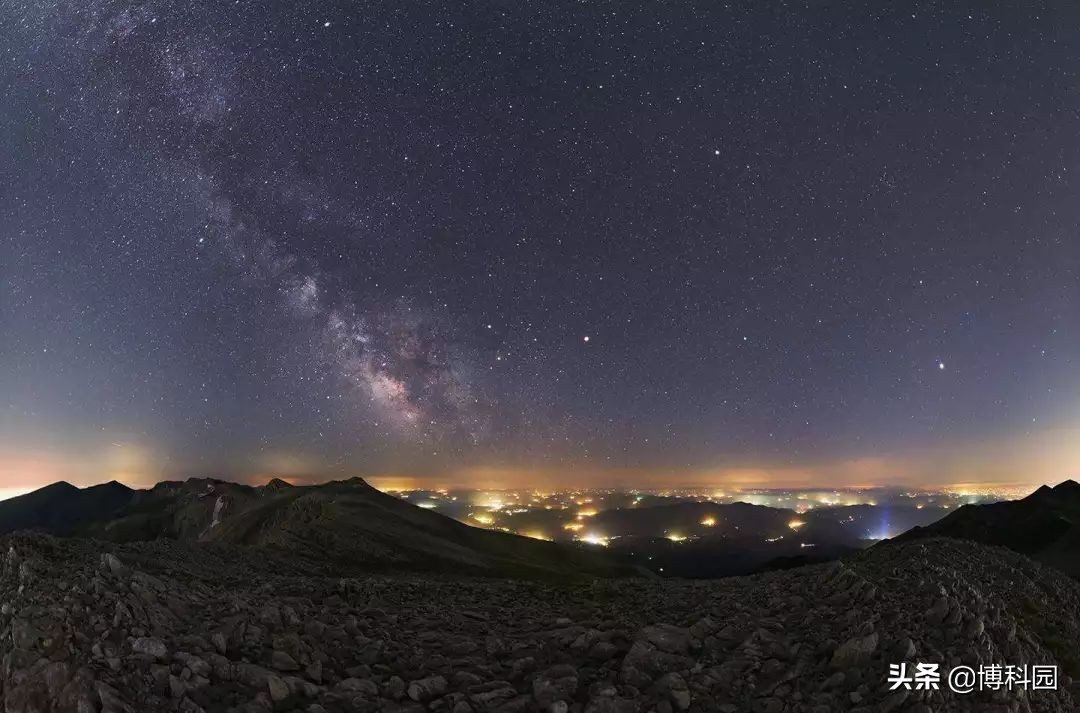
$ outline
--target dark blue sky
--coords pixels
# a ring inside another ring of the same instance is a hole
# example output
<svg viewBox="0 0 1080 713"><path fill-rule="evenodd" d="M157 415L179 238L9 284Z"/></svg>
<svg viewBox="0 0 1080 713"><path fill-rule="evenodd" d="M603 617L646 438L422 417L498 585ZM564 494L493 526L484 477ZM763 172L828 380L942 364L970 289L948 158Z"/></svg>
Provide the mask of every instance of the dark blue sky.
<svg viewBox="0 0 1080 713"><path fill-rule="evenodd" d="M874 478L911 479L911 453L965 458L979 444L1044 437L1044 429L1080 428L1080 199L1080 10L1069 7L822 3L410 3L92 2L0 5L0 478L14 484L77 468L79 477L352 473L438 476L484 472L579 473L587 481L734 468L808 468L828 482L830 462L882 458ZM1080 458L1066 447L1059 456L1063 478Z"/></svg>

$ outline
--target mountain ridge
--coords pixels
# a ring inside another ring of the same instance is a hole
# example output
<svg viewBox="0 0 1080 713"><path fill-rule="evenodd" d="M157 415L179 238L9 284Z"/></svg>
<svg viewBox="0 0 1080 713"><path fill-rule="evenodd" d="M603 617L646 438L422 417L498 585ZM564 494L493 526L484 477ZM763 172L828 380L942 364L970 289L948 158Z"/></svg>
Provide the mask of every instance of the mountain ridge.
<svg viewBox="0 0 1080 713"><path fill-rule="evenodd" d="M0 504L0 534L26 529L57 535L106 540L119 543L170 539L197 545L233 546L273 551L341 572L405 569L420 571L457 571L487 575L548 577L644 574L633 567L616 563L596 549L535 540L507 533L474 528L379 491L359 477L313 485L291 485L279 480L256 486L211 478L194 478L183 481L163 481L146 490L132 490L115 483L81 489L57 483Z"/></svg>
<svg viewBox="0 0 1080 713"><path fill-rule="evenodd" d="M1071 478L1053 486L1043 485L1025 498L988 504L965 505L935 523L907 531L895 539L903 541L942 536L971 540L985 544L1005 547L1056 567L1075 577L1080 577L1080 484Z"/></svg>
<svg viewBox="0 0 1080 713"><path fill-rule="evenodd" d="M126 506L134 497L136 492L114 480L85 488L79 488L65 481L58 481L26 494L0 501L0 535L22 529L39 529L61 535L73 534L93 518L108 516Z"/></svg>

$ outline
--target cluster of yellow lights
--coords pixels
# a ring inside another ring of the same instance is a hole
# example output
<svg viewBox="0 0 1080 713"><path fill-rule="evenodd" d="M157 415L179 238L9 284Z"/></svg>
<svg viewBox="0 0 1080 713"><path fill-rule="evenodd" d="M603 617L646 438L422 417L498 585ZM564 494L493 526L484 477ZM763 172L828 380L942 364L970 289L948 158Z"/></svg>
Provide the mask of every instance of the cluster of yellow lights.
<svg viewBox="0 0 1080 713"><path fill-rule="evenodd" d="M521 534L525 536L533 539L542 540L546 540L550 541L552 539L544 533L540 531L529 531Z"/></svg>
<svg viewBox="0 0 1080 713"><path fill-rule="evenodd" d="M490 525L494 523L494 518L492 515L484 513L476 513L471 515L471 516L475 521L485 525Z"/></svg>
<svg viewBox="0 0 1080 713"><path fill-rule="evenodd" d="M715 526L716 522L715 518L711 516L708 516L700 521L700 524L707 527L711 527Z"/></svg>
<svg viewBox="0 0 1080 713"><path fill-rule="evenodd" d="M584 528L583 524L576 522L571 522L563 525L563 529L571 531L578 531Z"/></svg>
<svg viewBox="0 0 1080 713"><path fill-rule="evenodd" d="M797 519L794 519L788 522L788 527L793 530L797 530L803 526L804 526L805 522Z"/></svg>
<svg viewBox="0 0 1080 713"><path fill-rule="evenodd" d="M686 536L679 533L666 533L666 538L673 542L681 542L687 539Z"/></svg>
<svg viewBox="0 0 1080 713"><path fill-rule="evenodd" d="M583 542L590 544L602 546L607 546L609 542L609 538L606 537L597 533L587 533L578 538Z"/></svg>
<svg viewBox="0 0 1080 713"><path fill-rule="evenodd" d="M577 517L579 519L581 519L595 516L597 514L597 510L590 508L585 509L578 510Z"/></svg>

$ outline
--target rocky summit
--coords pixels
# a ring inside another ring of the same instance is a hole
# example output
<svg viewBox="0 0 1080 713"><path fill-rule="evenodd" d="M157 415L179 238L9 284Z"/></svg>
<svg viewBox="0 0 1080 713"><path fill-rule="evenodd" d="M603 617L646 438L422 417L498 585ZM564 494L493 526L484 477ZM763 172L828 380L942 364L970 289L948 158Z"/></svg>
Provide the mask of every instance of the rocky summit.
<svg viewBox="0 0 1080 713"><path fill-rule="evenodd" d="M1079 584L1065 575L1004 549L948 539L887 543L840 562L722 580L576 579L561 582L393 573L345 578L326 576L269 553L164 540L123 544L15 533L3 538L1 597L4 710L10 713L236 712L387 713L646 713L762 711L1076 711ZM941 690L888 690L889 664L931 662L947 667L963 664L1059 665L1058 690L953 694L942 681Z"/></svg>

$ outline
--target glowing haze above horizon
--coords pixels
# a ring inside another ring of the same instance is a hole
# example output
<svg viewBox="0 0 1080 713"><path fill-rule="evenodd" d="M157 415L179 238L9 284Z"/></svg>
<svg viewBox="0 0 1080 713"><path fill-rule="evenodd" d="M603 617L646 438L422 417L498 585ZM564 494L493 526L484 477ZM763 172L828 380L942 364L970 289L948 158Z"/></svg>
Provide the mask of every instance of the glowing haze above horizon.
<svg viewBox="0 0 1080 713"><path fill-rule="evenodd" d="M90 0L84 3L0 3L0 365L0 491L16 492L61 479L83 485L115 478L135 486L188 476L313 481L359 474L377 483L476 487L652 485L815 486L1056 482L1080 474L1080 93L1076 90L1080 8L925 6L814 7L671 3L251 3Z"/></svg>

